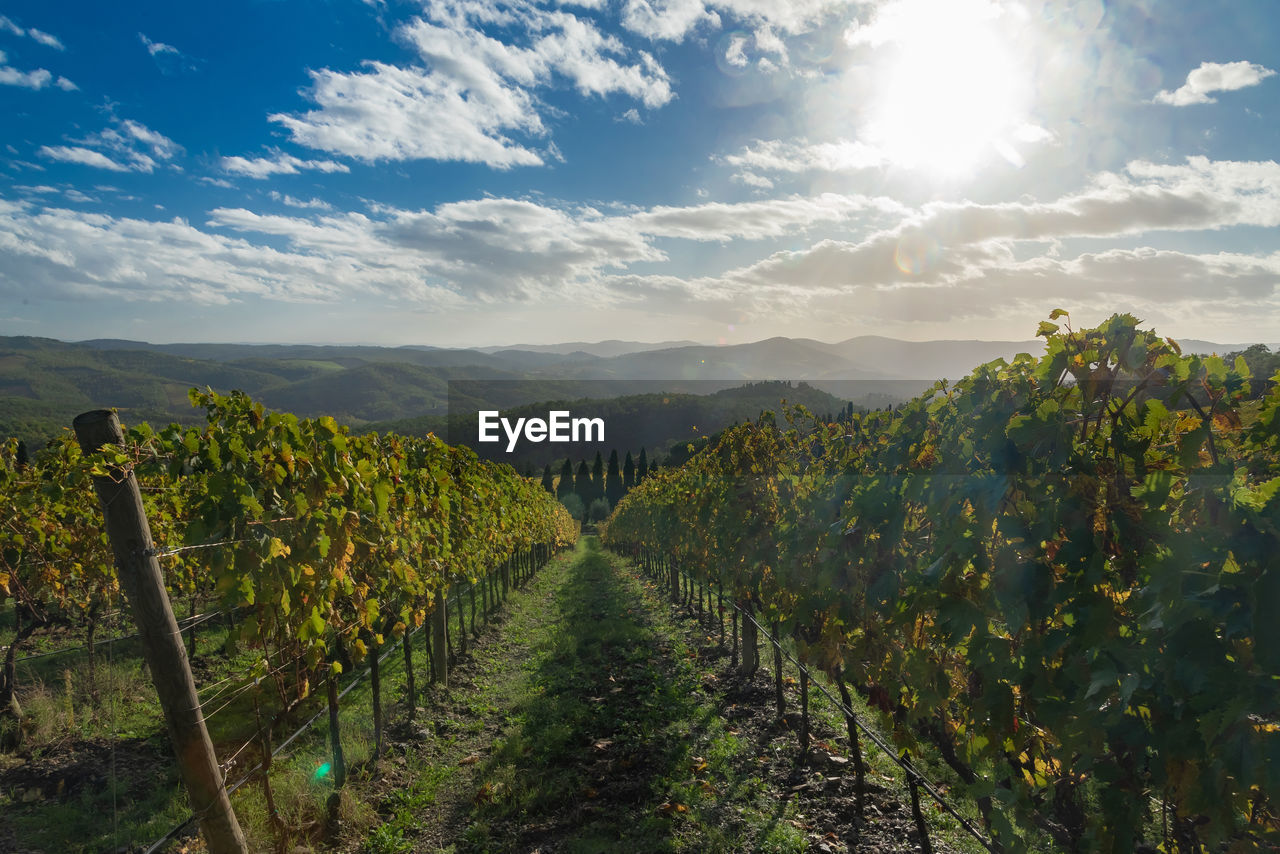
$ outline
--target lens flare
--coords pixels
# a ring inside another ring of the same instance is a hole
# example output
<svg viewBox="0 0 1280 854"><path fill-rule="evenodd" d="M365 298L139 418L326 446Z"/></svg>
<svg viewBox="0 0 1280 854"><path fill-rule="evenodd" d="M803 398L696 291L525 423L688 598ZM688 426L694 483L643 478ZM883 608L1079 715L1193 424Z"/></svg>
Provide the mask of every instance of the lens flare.
<svg viewBox="0 0 1280 854"><path fill-rule="evenodd" d="M894 264L904 275L919 276L926 272L936 264L940 251L938 242L927 235L918 233L909 233L900 237L894 253Z"/></svg>

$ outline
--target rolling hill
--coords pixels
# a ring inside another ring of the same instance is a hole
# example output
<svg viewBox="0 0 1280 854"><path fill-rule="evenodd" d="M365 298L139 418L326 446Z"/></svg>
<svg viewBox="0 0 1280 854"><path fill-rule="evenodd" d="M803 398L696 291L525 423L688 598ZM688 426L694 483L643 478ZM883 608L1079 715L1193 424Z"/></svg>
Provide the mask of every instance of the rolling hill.
<svg viewBox="0 0 1280 854"><path fill-rule="evenodd" d="M957 379L979 363L1023 351L1037 353L1041 342L957 341L910 342L876 336L862 336L835 343L777 337L740 345L710 346L679 342L656 344L620 341L464 349L411 346L402 347L193 343L155 344L111 338L72 343L42 338L0 336L0 436L15 435L37 445L66 427L77 413L96 407L119 407L126 422L195 422L199 416L188 405L187 390L193 386L243 390L270 407L307 416L330 414L359 428L438 429L449 406L449 381L466 380L465 391L455 394L455 408L508 408L537 401L605 398L654 392L655 381L668 393L708 394L755 380L801 380L840 399L871 408L909 397L941 376ZM1187 350L1227 352L1239 347L1189 340Z"/></svg>

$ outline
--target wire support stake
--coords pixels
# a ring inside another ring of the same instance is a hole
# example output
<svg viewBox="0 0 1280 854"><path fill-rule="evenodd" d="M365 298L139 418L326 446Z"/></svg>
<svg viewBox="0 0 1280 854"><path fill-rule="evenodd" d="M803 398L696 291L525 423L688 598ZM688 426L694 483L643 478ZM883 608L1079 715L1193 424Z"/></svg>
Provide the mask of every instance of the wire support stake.
<svg viewBox="0 0 1280 854"><path fill-rule="evenodd" d="M849 717L861 731L928 794L946 812L956 819L967 832L989 852L995 852L993 845L968 819L958 813L952 805L948 803L932 783L910 762L901 758L881 736L869 728L850 707L834 697L826 688L822 681L813 678L813 672L790 654L782 645L780 641L751 614L743 609L735 602L727 602L728 606L748 620L796 667L808 674L809 680L836 708ZM727 603L723 595L716 591L716 595L722 606Z"/></svg>

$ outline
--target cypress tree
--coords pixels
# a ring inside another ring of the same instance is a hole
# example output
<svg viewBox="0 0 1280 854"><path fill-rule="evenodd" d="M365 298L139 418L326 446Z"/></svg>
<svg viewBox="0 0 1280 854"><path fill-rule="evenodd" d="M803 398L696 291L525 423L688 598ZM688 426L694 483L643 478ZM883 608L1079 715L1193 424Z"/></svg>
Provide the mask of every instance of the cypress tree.
<svg viewBox="0 0 1280 854"><path fill-rule="evenodd" d="M630 452L628 449L623 467L624 485L624 491L627 491L636 485L636 468Z"/></svg>
<svg viewBox="0 0 1280 854"><path fill-rule="evenodd" d="M609 460L606 478L606 498L610 507L614 507L624 494L626 490L622 482L617 451L613 448Z"/></svg>
<svg viewBox="0 0 1280 854"><path fill-rule="evenodd" d="M643 481L649 474L649 465L647 460L646 449L642 447L639 457L636 479L637 484Z"/></svg>
<svg viewBox="0 0 1280 854"><path fill-rule="evenodd" d="M591 477L592 493L591 500L593 501L605 497L605 489L604 466L601 453L597 451L592 469L592 479Z"/></svg>
<svg viewBox="0 0 1280 854"><path fill-rule="evenodd" d="M548 462L544 468L541 483L542 487L550 494L554 496L556 494L551 466Z"/></svg>
<svg viewBox="0 0 1280 854"><path fill-rule="evenodd" d="M572 463L570 459L566 458L562 467L558 487L556 493L557 498L561 499L574 492L574 480Z"/></svg>
<svg viewBox="0 0 1280 854"><path fill-rule="evenodd" d="M591 502L592 486L590 479L590 471L585 460L581 460L579 464L574 482L574 490L583 503L584 507L589 507Z"/></svg>

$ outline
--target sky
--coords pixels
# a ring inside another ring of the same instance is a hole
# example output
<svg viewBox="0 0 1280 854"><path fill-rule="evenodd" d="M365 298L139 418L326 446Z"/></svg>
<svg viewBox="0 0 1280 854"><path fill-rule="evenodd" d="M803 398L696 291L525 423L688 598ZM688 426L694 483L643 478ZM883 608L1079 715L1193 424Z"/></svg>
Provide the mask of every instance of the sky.
<svg viewBox="0 0 1280 854"><path fill-rule="evenodd" d="M0 26L0 335L179 341L413 344L451 347L611 339L737 344L780 335L835 341L869 333L908 339L1028 339L1053 308L1068 309L1077 328L1128 311L1163 335L1231 343L1280 340L1280 22L1273 0L1070 0L226 0L217 4L5 0Z"/></svg>

